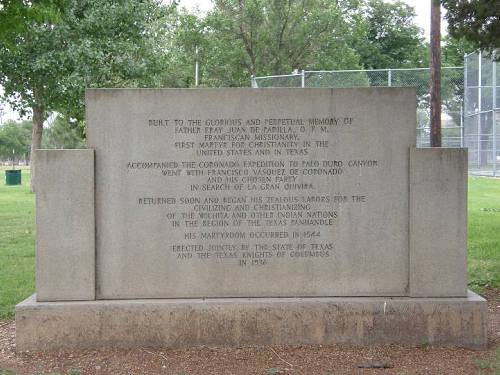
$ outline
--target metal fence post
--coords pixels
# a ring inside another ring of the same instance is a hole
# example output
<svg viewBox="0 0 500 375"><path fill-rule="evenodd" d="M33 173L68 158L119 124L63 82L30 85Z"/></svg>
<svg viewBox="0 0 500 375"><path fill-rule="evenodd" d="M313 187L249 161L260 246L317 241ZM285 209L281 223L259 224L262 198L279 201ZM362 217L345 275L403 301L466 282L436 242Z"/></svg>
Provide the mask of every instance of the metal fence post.
<svg viewBox="0 0 500 375"><path fill-rule="evenodd" d="M305 71L303 70L301 70L301 87L304 88L305 86Z"/></svg>
<svg viewBox="0 0 500 375"><path fill-rule="evenodd" d="M467 114L466 110L467 110L466 104L467 100L468 90L467 76L468 68L468 55L464 53L464 57L463 59L464 63L463 74L463 86L464 90L463 101L461 107L461 122L462 126L461 141L462 147L466 147L465 146L466 143L464 138L465 134L464 128L465 126L465 118ZM469 156L468 155L470 161L470 154Z"/></svg>
<svg viewBox="0 0 500 375"><path fill-rule="evenodd" d="M478 55L478 81L477 85L478 95L478 102L477 125L477 167L479 171L482 163L482 146L481 142L482 126L481 111L482 113L482 85L481 87L482 79L482 55L481 50Z"/></svg>
<svg viewBox="0 0 500 375"><path fill-rule="evenodd" d="M198 53L198 46L196 46L195 49L195 59L196 57L195 66L195 87L198 87L199 85L199 70Z"/></svg>
<svg viewBox="0 0 500 375"><path fill-rule="evenodd" d="M464 108L463 103L460 107L460 147L463 148L464 146Z"/></svg>
<svg viewBox="0 0 500 375"><path fill-rule="evenodd" d="M493 176L496 177L497 163L497 157L496 152L497 154L496 141L497 141L496 136L496 99L497 101L496 94L496 79L497 81L496 68L495 53L493 53L491 57L492 69L492 127L492 133L493 141L492 145L493 151L492 149L493 155Z"/></svg>
<svg viewBox="0 0 500 375"><path fill-rule="evenodd" d="M254 88L258 88L257 82L256 81L256 77L253 75L251 75L251 87Z"/></svg>
<svg viewBox="0 0 500 375"><path fill-rule="evenodd" d="M388 87L391 87L392 85L392 71L390 68L388 71Z"/></svg>

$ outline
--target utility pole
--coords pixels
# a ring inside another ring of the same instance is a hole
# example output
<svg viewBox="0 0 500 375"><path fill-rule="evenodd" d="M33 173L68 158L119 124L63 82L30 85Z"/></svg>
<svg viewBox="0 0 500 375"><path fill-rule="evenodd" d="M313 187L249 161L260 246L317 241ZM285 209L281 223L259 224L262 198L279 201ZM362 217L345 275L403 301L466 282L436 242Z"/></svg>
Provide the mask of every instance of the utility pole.
<svg viewBox="0 0 500 375"><path fill-rule="evenodd" d="M430 94L431 114L430 118L431 122L431 126L430 143L431 147L441 147L441 89L441 71L440 26L441 22L440 5L440 0L431 0L431 32L430 55Z"/></svg>

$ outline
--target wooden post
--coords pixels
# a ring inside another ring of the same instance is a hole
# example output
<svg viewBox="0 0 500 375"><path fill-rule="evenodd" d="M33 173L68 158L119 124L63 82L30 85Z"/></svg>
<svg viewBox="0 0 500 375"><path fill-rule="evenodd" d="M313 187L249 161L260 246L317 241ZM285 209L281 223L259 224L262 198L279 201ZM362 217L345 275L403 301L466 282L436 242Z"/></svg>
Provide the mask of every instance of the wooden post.
<svg viewBox="0 0 500 375"><path fill-rule="evenodd" d="M431 147L441 147L441 95L440 91L441 75L440 37L440 25L441 21L440 8L440 0L431 0L431 33L430 56L430 82L431 126L430 143Z"/></svg>

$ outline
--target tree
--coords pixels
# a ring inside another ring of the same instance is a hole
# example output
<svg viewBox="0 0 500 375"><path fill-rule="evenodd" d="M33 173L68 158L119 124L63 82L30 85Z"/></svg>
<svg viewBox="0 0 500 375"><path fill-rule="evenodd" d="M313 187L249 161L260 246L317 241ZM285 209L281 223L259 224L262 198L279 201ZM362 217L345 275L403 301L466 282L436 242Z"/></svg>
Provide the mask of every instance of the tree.
<svg viewBox="0 0 500 375"><path fill-rule="evenodd" d="M20 93L22 85L28 86L31 77L27 76L23 76L23 73L12 70L8 77L9 66L13 67L12 61L16 55L19 59L18 48L19 45L27 45L31 39L30 36L33 26L37 26L45 24L52 25L59 17L59 13L62 7L63 1L42 0L35 2L26 2L22 0L4 0L0 12L0 85L10 84L12 88L12 83L17 79L20 90L10 90L7 86L5 95L15 97L19 100L24 100L24 105L13 107L24 113L27 107L31 107L33 115L32 140L32 145L38 146L41 139L41 132L43 121L43 116L44 108L42 103L34 103L33 84L27 89L31 91L30 97L24 96ZM27 66L30 62L24 62L23 65ZM35 150L32 146L31 150Z"/></svg>
<svg viewBox="0 0 500 375"><path fill-rule="evenodd" d="M414 19L416 14L412 7L400 1L390 3L379 0L370 0L359 8L359 15L358 32L352 37L352 42L360 56L361 63L365 69L374 69L416 67L428 66L427 47L423 35L422 29L416 25Z"/></svg>
<svg viewBox="0 0 500 375"><path fill-rule="evenodd" d="M414 9L401 2L391 4L378 0L350 0L338 1L316 0L216 0L212 11L205 18L179 11L175 23L175 35L171 38L170 63L168 70L174 73L168 76L167 85L194 85L194 64L198 47L198 58L201 64L202 84L206 86L247 86L251 75L287 74L296 69L319 70L428 66L427 48L421 29L414 24ZM300 84L297 77L291 77L289 84ZM322 76L321 83L327 82L329 76ZM357 79L365 81L369 79L360 75ZM307 80L310 84L314 77Z"/></svg>
<svg viewBox="0 0 500 375"><path fill-rule="evenodd" d="M443 44L442 49L442 62L443 66L462 66L464 63L464 57L465 55L473 52L477 49L473 43L462 37L458 39L448 34L443 37L442 40Z"/></svg>
<svg viewBox="0 0 500 375"><path fill-rule="evenodd" d="M485 51L491 52L500 47L500 2L497 0L441 0L442 5L447 9L446 17L450 34L457 39L464 38L472 43L478 48Z"/></svg>
<svg viewBox="0 0 500 375"><path fill-rule="evenodd" d="M29 156L31 139L31 122L27 121L20 122L8 121L6 123L0 126L0 160L6 160L13 157L18 160Z"/></svg>
<svg viewBox="0 0 500 375"><path fill-rule="evenodd" d="M204 29L205 25L204 19L195 14L191 14L184 10L174 6L164 19L164 26L167 31L163 33L157 43L165 48L163 52L168 62L165 64L161 80L161 85L165 87L191 87L195 85L195 60L197 58L203 62L205 68L210 64L205 53L210 49L207 44L207 40Z"/></svg>
<svg viewBox="0 0 500 375"><path fill-rule="evenodd" d="M359 67L357 53L349 46L345 36L350 33L349 15L354 13L357 1L301 0L215 0L213 9L206 18L202 26L206 44L201 52L203 56L202 72L205 76L203 83L213 86L235 86L248 85L250 75L264 75L289 73L294 69L319 69L352 68Z"/></svg>
<svg viewBox="0 0 500 375"><path fill-rule="evenodd" d="M24 28L5 31L0 46L0 84L4 86L6 98L14 108L24 114L31 113L33 121L32 152L32 176L36 175L36 162L33 151L40 148L43 130L43 123L49 111L56 111L70 118L81 120L84 114L84 91L86 87L118 87L155 86L156 75L161 69L161 59L154 55L157 51L153 43L153 25L157 25L163 15L162 9L155 0L123 0L119 1L105 0L65 0L55 23L49 20L27 19ZM23 2L25 7L31 7L31 3ZM34 186L32 177L32 191Z"/></svg>
<svg viewBox="0 0 500 375"><path fill-rule="evenodd" d="M66 149L85 148L85 141L83 132L84 126L78 123L74 120L68 119L61 115L59 115L48 128L44 130L42 142L42 147L45 149Z"/></svg>

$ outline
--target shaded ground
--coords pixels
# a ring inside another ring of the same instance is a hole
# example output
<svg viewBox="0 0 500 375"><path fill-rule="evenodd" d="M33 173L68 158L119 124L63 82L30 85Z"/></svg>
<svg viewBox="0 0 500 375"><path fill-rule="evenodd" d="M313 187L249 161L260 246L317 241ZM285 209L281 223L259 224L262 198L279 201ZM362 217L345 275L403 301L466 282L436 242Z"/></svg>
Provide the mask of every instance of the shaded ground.
<svg viewBox="0 0 500 375"><path fill-rule="evenodd" d="M489 300L489 341L488 348L484 350L472 350L460 348L426 347L418 347L391 345L362 348L334 345L324 346L213 348L205 347L190 349L157 349L145 348L129 350L106 349L98 350L59 351L35 353L26 352L15 354L15 322L0 322L0 375L9 374L168 374L178 375L211 374L387 374L500 374L500 289L485 290L484 296ZM359 368L358 365L382 366L390 368Z"/></svg>

